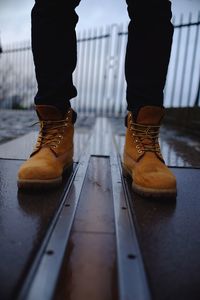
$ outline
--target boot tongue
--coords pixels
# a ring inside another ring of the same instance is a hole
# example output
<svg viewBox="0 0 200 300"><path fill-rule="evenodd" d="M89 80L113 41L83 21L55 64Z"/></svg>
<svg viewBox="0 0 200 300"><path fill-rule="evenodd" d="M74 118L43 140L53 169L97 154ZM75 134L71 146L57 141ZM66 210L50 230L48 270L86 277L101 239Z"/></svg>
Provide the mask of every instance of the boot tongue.
<svg viewBox="0 0 200 300"><path fill-rule="evenodd" d="M164 116L164 109L163 107L155 106L143 106L145 107L141 107L139 111L136 119L136 123L147 125L159 125L161 121Z"/></svg>
<svg viewBox="0 0 200 300"><path fill-rule="evenodd" d="M38 116L40 120L47 121L51 121L62 120L64 116L64 113L59 110L59 109L54 106L48 105L36 105L36 111Z"/></svg>

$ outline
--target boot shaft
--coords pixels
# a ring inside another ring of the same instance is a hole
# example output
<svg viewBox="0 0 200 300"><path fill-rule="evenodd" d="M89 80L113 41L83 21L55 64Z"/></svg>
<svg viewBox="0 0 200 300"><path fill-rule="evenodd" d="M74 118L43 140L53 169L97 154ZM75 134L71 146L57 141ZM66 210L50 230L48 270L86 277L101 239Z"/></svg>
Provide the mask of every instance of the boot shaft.
<svg viewBox="0 0 200 300"><path fill-rule="evenodd" d="M140 109L138 114L135 118L132 113L133 112L128 112L126 119L126 126L127 126L125 142L125 148L124 155L130 156L134 161L138 161L145 155L149 157L150 159L156 156L159 160L164 161L160 151L159 141L158 143L160 125L162 120L164 116L164 108L160 107L146 106Z"/></svg>
<svg viewBox="0 0 200 300"><path fill-rule="evenodd" d="M35 155L39 151L43 148L49 148L57 157L67 152L73 155L73 142L74 128L74 124L76 120L76 114L71 108L66 112L63 113L56 108L56 107L44 105L36 105L36 111L39 118L40 130L35 148L31 156Z"/></svg>

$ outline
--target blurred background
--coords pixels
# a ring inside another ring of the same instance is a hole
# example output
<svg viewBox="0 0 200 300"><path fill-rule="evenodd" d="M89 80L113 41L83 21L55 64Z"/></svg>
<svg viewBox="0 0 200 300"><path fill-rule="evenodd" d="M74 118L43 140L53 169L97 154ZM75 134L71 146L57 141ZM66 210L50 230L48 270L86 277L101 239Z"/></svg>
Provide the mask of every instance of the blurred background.
<svg viewBox="0 0 200 300"><path fill-rule="evenodd" d="M0 29L3 42L6 44L30 39L30 13L31 9L34 4L34 0L22 0L18 1L12 0L0 0ZM126 0L81 0L80 4L76 10L80 17L78 25L77 30L85 29L96 26L107 25L114 23L128 22L128 16L126 10ZM174 16L179 17L182 12L187 19L188 12L192 12L194 20L196 18L196 14L200 8L200 0L171 0L172 4L173 12Z"/></svg>
<svg viewBox="0 0 200 300"><path fill-rule="evenodd" d="M78 49L78 62L74 77L74 81L79 93L75 102L75 108L80 112L87 113L119 115L123 114L126 109L125 92L126 86L124 78L124 60L127 37L128 18L125 0L82 0L77 9L79 20L77 27ZM22 0L17 2L13 0L0 0L0 33L2 53L0 59L0 107L9 108L30 108L33 104L33 99L36 89L32 56L30 49L30 13L34 0ZM199 104L200 37L199 39L200 0L173 0L172 4L175 29L171 59L165 91L165 107L192 107Z"/></svg>
<svg viewBox="0 0 200 300"><path fill-rule="evenodd" d="M125 97L126 87L124 75L124 62L127 39L127 28L129 20L125 0L82 0L76 10L79 16L79 22L76 28L78 57L77 67L73 75L75 85L78 91L78 96L71 101L72 105L79 115L93 118L97 116L105 116L119 120L123 124L122 119L126 113L126 101ZM31 21L30 15L34 0L0 0L0 111L1 122L0 129L1 142L24 133L28 130L25 124L32 120L32 113L22 113L22 110L32 109L34 96L37 88L34 71L30 42ZM164 104L167 110L165 121L166 125L175 126L177 131L171 132L169 136L178 136L180 141L189 130L187 144L191 145L191 151L196 151L196 164L199 159L200 149L199 140L200 118L200 0L172 0L173 23L175 27L171 57L165 89L165 95ZM124 128L114 125L120 133L119 135L124 135ZM12 114L13 108L19 111ZM187 130L180 134L181 129ZM10 120L9 127L6 120ZM14 128L10 132L7 128ZM52 43L57 42L52 39Z"/></svg>

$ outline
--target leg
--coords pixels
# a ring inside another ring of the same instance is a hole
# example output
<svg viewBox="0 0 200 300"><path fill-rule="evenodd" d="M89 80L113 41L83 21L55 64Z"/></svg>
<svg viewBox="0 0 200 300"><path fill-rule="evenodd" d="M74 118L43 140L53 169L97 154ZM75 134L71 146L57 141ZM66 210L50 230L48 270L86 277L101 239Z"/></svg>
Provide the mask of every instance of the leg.
<svg viewBox="0 0 200 300"><path fill-rule="evenodd" d="M35 99L36 109L40 123L40 130L35 148L27 161L23 163L18 172L18 188L48 188L57 186L61 184L63 173L73 165L73 145L74 125L76 118L76 114L70 107L69 99L75 97L77 93L72 81L72 74L76 65L76 37L75 28L78 18L74 9L81 0L58 0L58 3L54 0L37 0L32 11L32 41L33 53L36 70L36 75L38 83L38 91Z"/></svg>
<svg viewBox="0 0 200 300"><path fill-rule="evenodd" d="M171 23L171 3L167 0L126 0L128 7L128 11L130 19L128 30L128 39L125 63L125 72L127 84L127 94L128 110L133 111L137 111L140 106L149 105L163 105L163 91L165 83L171 48L173 32L173 27Z"/></svg>
<svg viewBox="0 0 200 300"><path fill-rule="evenodd" d="M129 15L131 19L128 30L128 40L125 67L125 72L127 83L127 99L129 112L126 121L127 128L123 159L124 171L132 177L133 181L132 185L135 192L143 196L150 197L167 197L174 198L176 195L176 181L175 177L165 164L160 149L158 140L159 134L159 130L164 113L163 102L163 92L167 71L171 48L173 29L171 22L171 9L169 0L127 0Z"/></svg>
<svg viewBox="0 0 200 300"><path fill-rule="evenodd" d="M36 0L32 12L32 48L38 85L38 91L35 98L35 104L52 104L62 108L70 105L68 100L78 95L72 81L72 74L76 66L76 36L75 27L78 21L78 17L75 11L75 7L79 4L80 0L60 0L56 1L52 0Z"/></svg>

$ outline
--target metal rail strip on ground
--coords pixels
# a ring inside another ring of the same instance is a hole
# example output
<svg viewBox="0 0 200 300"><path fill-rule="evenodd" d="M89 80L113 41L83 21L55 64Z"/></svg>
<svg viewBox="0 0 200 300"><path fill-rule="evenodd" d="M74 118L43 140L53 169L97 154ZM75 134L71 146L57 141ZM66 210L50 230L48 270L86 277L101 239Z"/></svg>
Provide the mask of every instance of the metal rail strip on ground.
<svg viewBox="0 0 200 300"><path fill-rule="evenodd" d="M151 296L146 276L142 257L137 238L136 232L131 213L128 199L128 195L125 188L122 172L121 163L114 140L111 122L105 118L97 118L94 136L100 137L96 143L96 155L105 155L109 156L110 160L113 202L114 208L115 222L116 240L117 262L118 277L119 297L120 300L147 300L151 299Z"/></svg>
<svg viewBox="0 0 200 300"><path fill-rule="evenodd" d="M84 180L88 165L89 155L85 154L80 161L74 174L67 190L64 195L60 208L53 221L54 226L51 226L48 241L45 240L41 248L43 248L42 253L35 261L31 269L21 292L18 298L20 300L24 299L29 300L49 300L53 298L55 288L64 256L65 251L69 237L75 214Z"/></svg>
<svg viewBox="0 0 200 300"><path fill-rule="evenodd" d="M150 300L151 298L150 292L146 276L141 253L137 239L136 231L134 225L131 214L129 204L127 197L128 196L125 192L122 173L120 160L116 153L110 156L111 169L112 179L112 184L113 198L115 218L116 236L117 253L118 263L118 272L119 290L119 294L120 300Z"/></svg>

